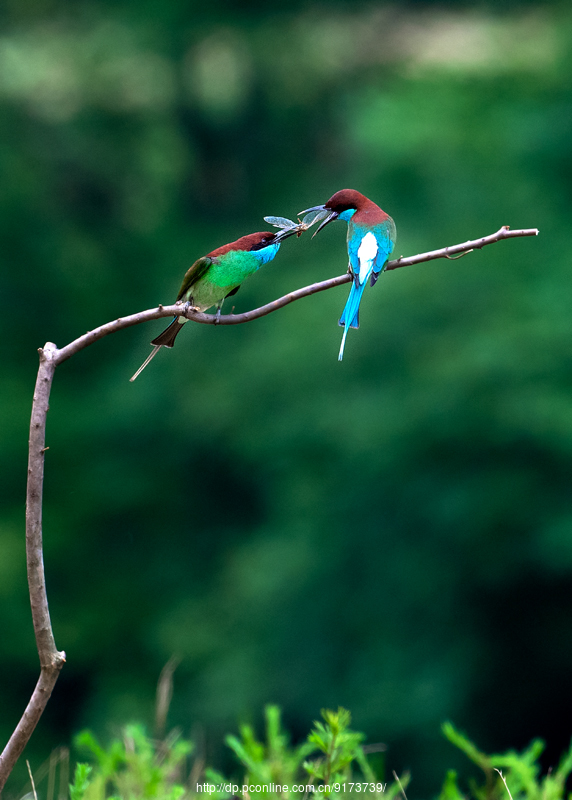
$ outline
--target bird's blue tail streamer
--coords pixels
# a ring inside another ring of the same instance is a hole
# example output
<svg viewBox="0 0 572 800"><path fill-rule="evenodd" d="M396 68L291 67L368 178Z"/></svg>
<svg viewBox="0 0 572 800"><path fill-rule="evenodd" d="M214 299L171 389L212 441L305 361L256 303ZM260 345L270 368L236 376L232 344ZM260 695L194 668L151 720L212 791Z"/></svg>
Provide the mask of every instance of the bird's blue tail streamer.
<svg viewBox="0 0 572 800"><path fill-rule="evenodd" d="M339 321L339 325L344 326L344 332L339 353L338 360L342 361L347 333L350 327L359 328L359 308L361 300L367 282L367 278L363 283L357 285L353 282L349 296Z"/></svg>

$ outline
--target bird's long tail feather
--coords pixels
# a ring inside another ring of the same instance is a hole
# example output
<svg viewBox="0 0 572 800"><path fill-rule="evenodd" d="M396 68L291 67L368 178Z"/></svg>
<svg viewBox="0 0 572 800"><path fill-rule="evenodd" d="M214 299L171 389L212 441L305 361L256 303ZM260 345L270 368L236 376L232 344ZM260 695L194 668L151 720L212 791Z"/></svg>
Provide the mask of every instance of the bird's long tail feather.
<svg viewBox="0 0 572 800"><path fill-rule="evenodd" d="M132 377L130 378L130 382L133 382L145 368L155 356L162 346L160 345L156 345L147 358Z"/></svg>
<svg viewBox="0 0 572 800"><path fill-rule="evenodd" d="M346 336L347 336L348 327L344 325L344 332L343 334L340 348L338 358L339 361L342 361L344 352Z"/></svg>
<svg viewBox="0 0 572 800"><path fill-rule="evenodd" d="M162 347L172 348L176 338L182 328L183 324L186 320L180 317L175 317L168 327L150 343L155 347L142 365L130 379L130 382L133 382L155 356Z"/></svg>
<svg viewBox="0 0 572 800"><path fill-rule="evenodd" d="M364 283L356 285L353 281L348 299L344 308L338 324L344 327L344 332L339 353L338 360L342 361L343 357L347 332L350 327L359 328L359 308L361 300L367 280Z"/></svg>

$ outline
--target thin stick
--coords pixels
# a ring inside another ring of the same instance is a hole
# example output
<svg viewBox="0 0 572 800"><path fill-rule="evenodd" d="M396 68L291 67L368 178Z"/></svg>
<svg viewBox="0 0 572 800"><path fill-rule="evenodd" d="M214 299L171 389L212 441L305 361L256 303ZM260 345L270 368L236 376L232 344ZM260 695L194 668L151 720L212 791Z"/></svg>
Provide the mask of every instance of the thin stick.
<svg viewBox="0 0 572 800"><path fill-rule="evenodd" d="M504 784L510 799L511 800L513 800L511 793L509 789L505 778L502 773L502 771L496 768L494 768L500 776Z"/></svg>
<svg viewBox="0 0 572 800"><path fill-rule="evenodd" d="M35 800L38 800L37 795L35 784L30 765L29 760L26 759L26 763L28 771Z"/></svg>
<svg viewBox="0 0 572 800"><path fill-rule="evenodd" d="M407 797L403 786L400 780L400 779L395 771L393 771L393 775L400 788L402 794L405 800L407 800Z"/></svg>
<svg viewBox="0 0 572 800"><path fill-rule="evenodd" d="M161 740L165 735L167 717L173 694L173 681L174 673L181 660L180 656L171 656L161 671L158 681L156 693L155 718L155 736L157 740Z"/></svg>
<svg viewBox="0 0 572 800"><path fill-rule="evenodd" d="M68 748L63 747L60 762L60 776L59 785L58 800L64 800L68 797L69 781L70 753Z"/></svg>

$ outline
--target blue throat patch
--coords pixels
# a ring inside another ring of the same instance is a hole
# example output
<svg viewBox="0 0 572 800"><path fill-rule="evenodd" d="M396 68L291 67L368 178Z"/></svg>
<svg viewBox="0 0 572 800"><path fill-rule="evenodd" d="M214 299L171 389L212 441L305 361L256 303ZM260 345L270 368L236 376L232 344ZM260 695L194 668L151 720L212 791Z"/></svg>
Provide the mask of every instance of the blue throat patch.
<svg viewBox="0 0 572 800"><path fill-rule="evenodd" d="M280 243L275 243L268 246L255 251L251 251L254 256L260 260L260 265L265 264L273 259L276 255L280 247Z"/></svg>
<svg viewBox="0 0 572 800"><path fill-rule="evenodd" d="M349 222L353 216L356 212L356 209L348 209L339 214L338 219L344 221Z"/></svg>

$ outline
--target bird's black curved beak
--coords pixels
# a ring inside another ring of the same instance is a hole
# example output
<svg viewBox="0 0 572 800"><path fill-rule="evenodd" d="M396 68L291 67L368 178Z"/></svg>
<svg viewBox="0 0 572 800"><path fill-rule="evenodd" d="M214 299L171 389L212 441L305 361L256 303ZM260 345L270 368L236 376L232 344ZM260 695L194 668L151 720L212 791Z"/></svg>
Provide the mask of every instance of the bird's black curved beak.
<svg viewBox="0 0 572 800"><path fill-rule="evenodd" d="M339 216L338 212L327 209L325 205L320 205L313 207L309 208L304 211L299 212L298 217L314 211L330 211L329 215L324 219L313 234L312 238L314 238L317 233L329 223L335 220Z"/></svg>
<svg viewBox="0 0 572 800"><path fill-rule="evenodd" d="M275 234L274 238L273 243L280 243L285 239L291 236L296 235L300 233L302 229L301 225L296 225L291 228L282 229Z"/></svg>
<svg viewBox="0 0 572 800"><path fill-rule="evenodd" d="M317 205L317 206L309 208L303 211L299 212L297 216L301 216L311 212L318 211L326 210L324 205Z"/></svg>

